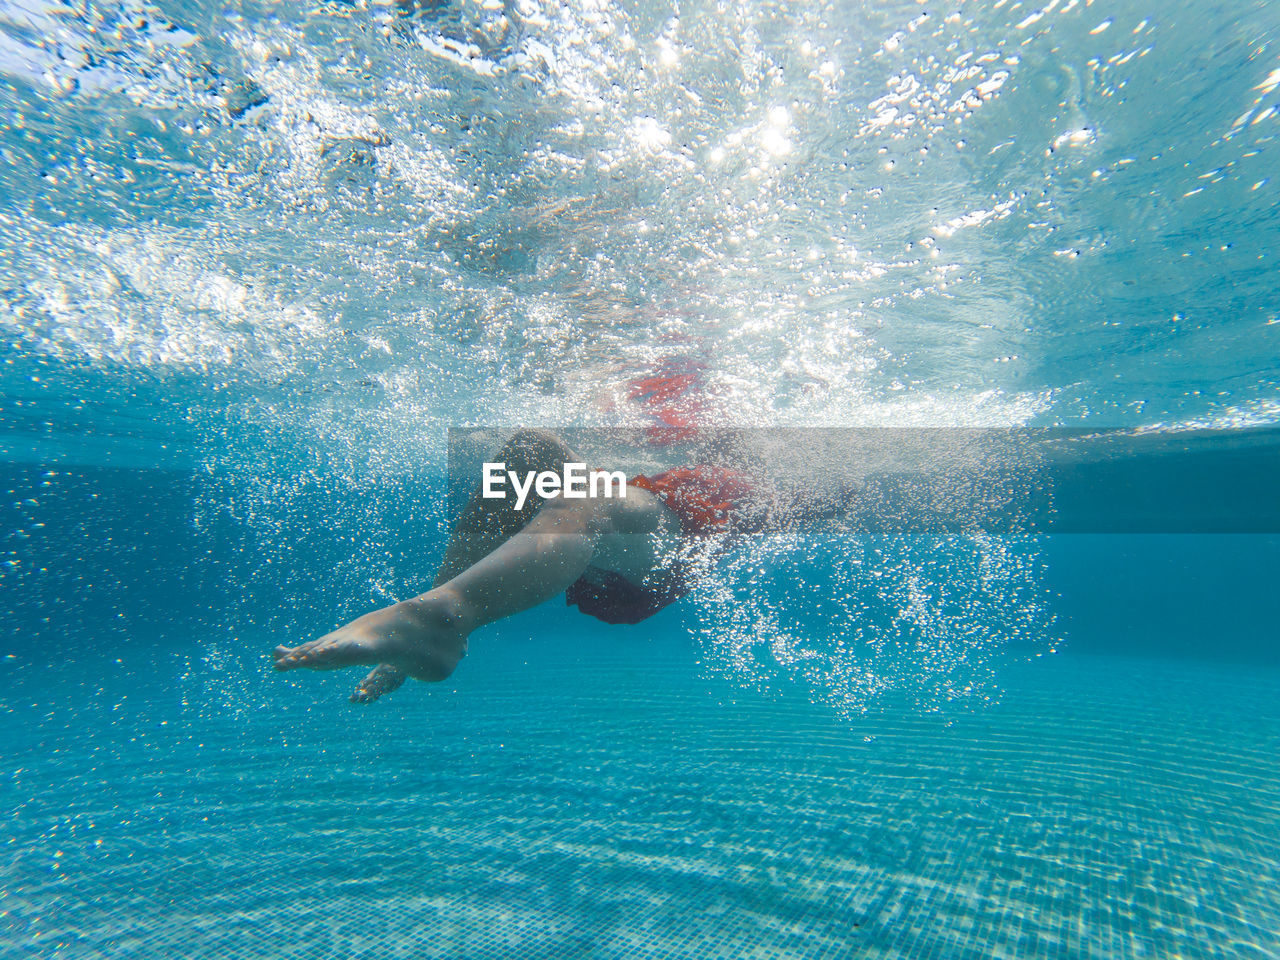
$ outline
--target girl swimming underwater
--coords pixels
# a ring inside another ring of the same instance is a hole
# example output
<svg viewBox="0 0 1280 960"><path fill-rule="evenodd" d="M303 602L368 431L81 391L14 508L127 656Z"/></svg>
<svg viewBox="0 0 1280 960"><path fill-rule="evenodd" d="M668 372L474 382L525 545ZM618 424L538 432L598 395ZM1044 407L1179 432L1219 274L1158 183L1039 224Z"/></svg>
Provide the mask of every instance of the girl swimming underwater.
<svg viewBox="0 0 1280 960"><path fill-rule="evenodd" d="M275 669L331 669L377 663L350 697L365 704L400 686L406 677L435 682L448 678L466 652L469 635L478 628L565 593L568 604L609 624L636 624L687 594L707 560L729 549L743 535L784 529L796 521L836 515L847 498L780 497L775 487L738 471L712 466L692 466L629 479L625 498L532 495L516 510L504 499L488 499L476 489L454 529L431 591L372 612L316 640L294 647L275 647ZM579 459L560 439L544 431L521 430L493 458L517 475L559 472Z"/></svg>

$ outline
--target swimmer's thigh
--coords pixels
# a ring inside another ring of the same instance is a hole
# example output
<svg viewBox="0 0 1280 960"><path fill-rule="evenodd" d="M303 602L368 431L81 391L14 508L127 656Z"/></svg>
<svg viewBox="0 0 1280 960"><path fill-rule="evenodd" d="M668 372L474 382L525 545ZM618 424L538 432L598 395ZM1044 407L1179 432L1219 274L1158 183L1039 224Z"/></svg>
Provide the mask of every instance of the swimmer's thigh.
<svg viewBox="0 0 1280 960"><path fill-rule="evenodd" d="M531 490L523 509L515 511L508 500L487 499L481 496L481 487L478 481L469 500L452 531L444 558L435 578L434 586L448 581L490 553L525 526L535 515L544 501ZM565 462L580 462L576 454L562 440L545 430L523 429L512 435L488 461L506 463L506 469L524 475L530 472L553 471L561 474Z"/></svg>

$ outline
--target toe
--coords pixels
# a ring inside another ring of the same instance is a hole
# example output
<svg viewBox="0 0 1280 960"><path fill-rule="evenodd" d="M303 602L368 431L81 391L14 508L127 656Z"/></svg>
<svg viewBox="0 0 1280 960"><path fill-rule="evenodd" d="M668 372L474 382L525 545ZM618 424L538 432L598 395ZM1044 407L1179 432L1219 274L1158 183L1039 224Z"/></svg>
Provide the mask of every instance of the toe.
<svg viewBox="0 0 1280 960"><path fill-rule="evenodd" d="M297 666L295 659L295 652L301 648L292 648L280 645L273 650L274 660L274 666L276 670L287 670Z"/></svg>
<svg viewBox="0 0 1280 960"><path fill-rule="evenodd" d="M351 701L357 703L371 703L382 694L375 681L376 670L358 684L350 697Z"/></svg>
<svg viewBox="0 0 1280 960"><path fill-rule="evenodd" d="M378 666L363 679L351 696L351 701L358 703L371 703L383 695L396 689L404 682L405 676L402 671L389 665L384 664Z"/></svg>

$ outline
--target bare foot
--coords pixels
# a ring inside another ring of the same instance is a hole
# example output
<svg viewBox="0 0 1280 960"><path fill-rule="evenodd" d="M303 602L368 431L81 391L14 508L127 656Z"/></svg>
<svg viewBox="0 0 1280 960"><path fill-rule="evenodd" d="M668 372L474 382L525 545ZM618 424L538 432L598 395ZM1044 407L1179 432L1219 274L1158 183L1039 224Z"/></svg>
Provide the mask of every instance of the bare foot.
<svg viewBox="0 0 1280 960"><path fill-rule="evenodd" d="M352 702L363 703L370 703L376 700L384 694L399 688L407 678L406 674L398 668L387 664L380 664L364 678L350 697Z"/></svg>
<svg viewBox="0 0 1280 960"><path fill-rule="evenodd" d="M467 632L455 605L447 597L432 593L369 613L316 640L292 648L280 646L274 649L275 669L283 671L301 668L328 670L363 664L383 664L403 674L427 681L439 681L449 676L465 653ZM399 685L400 678L384 677L388 682L371 699Z"/></svg>

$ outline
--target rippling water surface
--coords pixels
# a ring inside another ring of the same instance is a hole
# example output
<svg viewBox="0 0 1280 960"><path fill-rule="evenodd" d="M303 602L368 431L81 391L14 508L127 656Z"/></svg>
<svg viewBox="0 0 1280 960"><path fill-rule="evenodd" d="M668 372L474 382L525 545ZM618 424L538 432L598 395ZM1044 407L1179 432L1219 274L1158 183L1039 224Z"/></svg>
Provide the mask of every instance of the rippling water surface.
<svg viewBox="0 0 1280 960"><path fill-rule="evenodd" d="M6 6L3 222L7 394L17 418L7 443L45 457L117 456L217 463L284 453L270 437L287 430L300 450L322 443L329 457L405 469L423 460L425 423L615 421L640 418L626 384L665 363L697 373L699 404L734 423L956 422L1267 423L1275 418L1274 190L1268 154L1277 123L1276 9L1265 3L857 4L853 5L527 3Z"/></svg>
<svg viewBox="0 0 1280 960"><path fill-rule="evenodd" d="M1260 0L714 3L507 0L208 4L0 2L0 465L5 606L3 796L15 819L0 871L4 954L18 956L600 956L1257 957L1278 955L1275 617L1276 536L852 536L820 530L740 549L684 603L635 631L605 632L549 607L488 633L449 686L407 688L371 712L345 710L346 677L264 677L265 651L424 588L442 547L446 427L453 425L962 427L1069 426L1193 436L1203 448L1268 445L1280 415L1275 140L1280 119L1280 6ZM759 464L774 474L845 471L838 452L781 448ZM934 466L903 452L904 472Z"/></svg>

